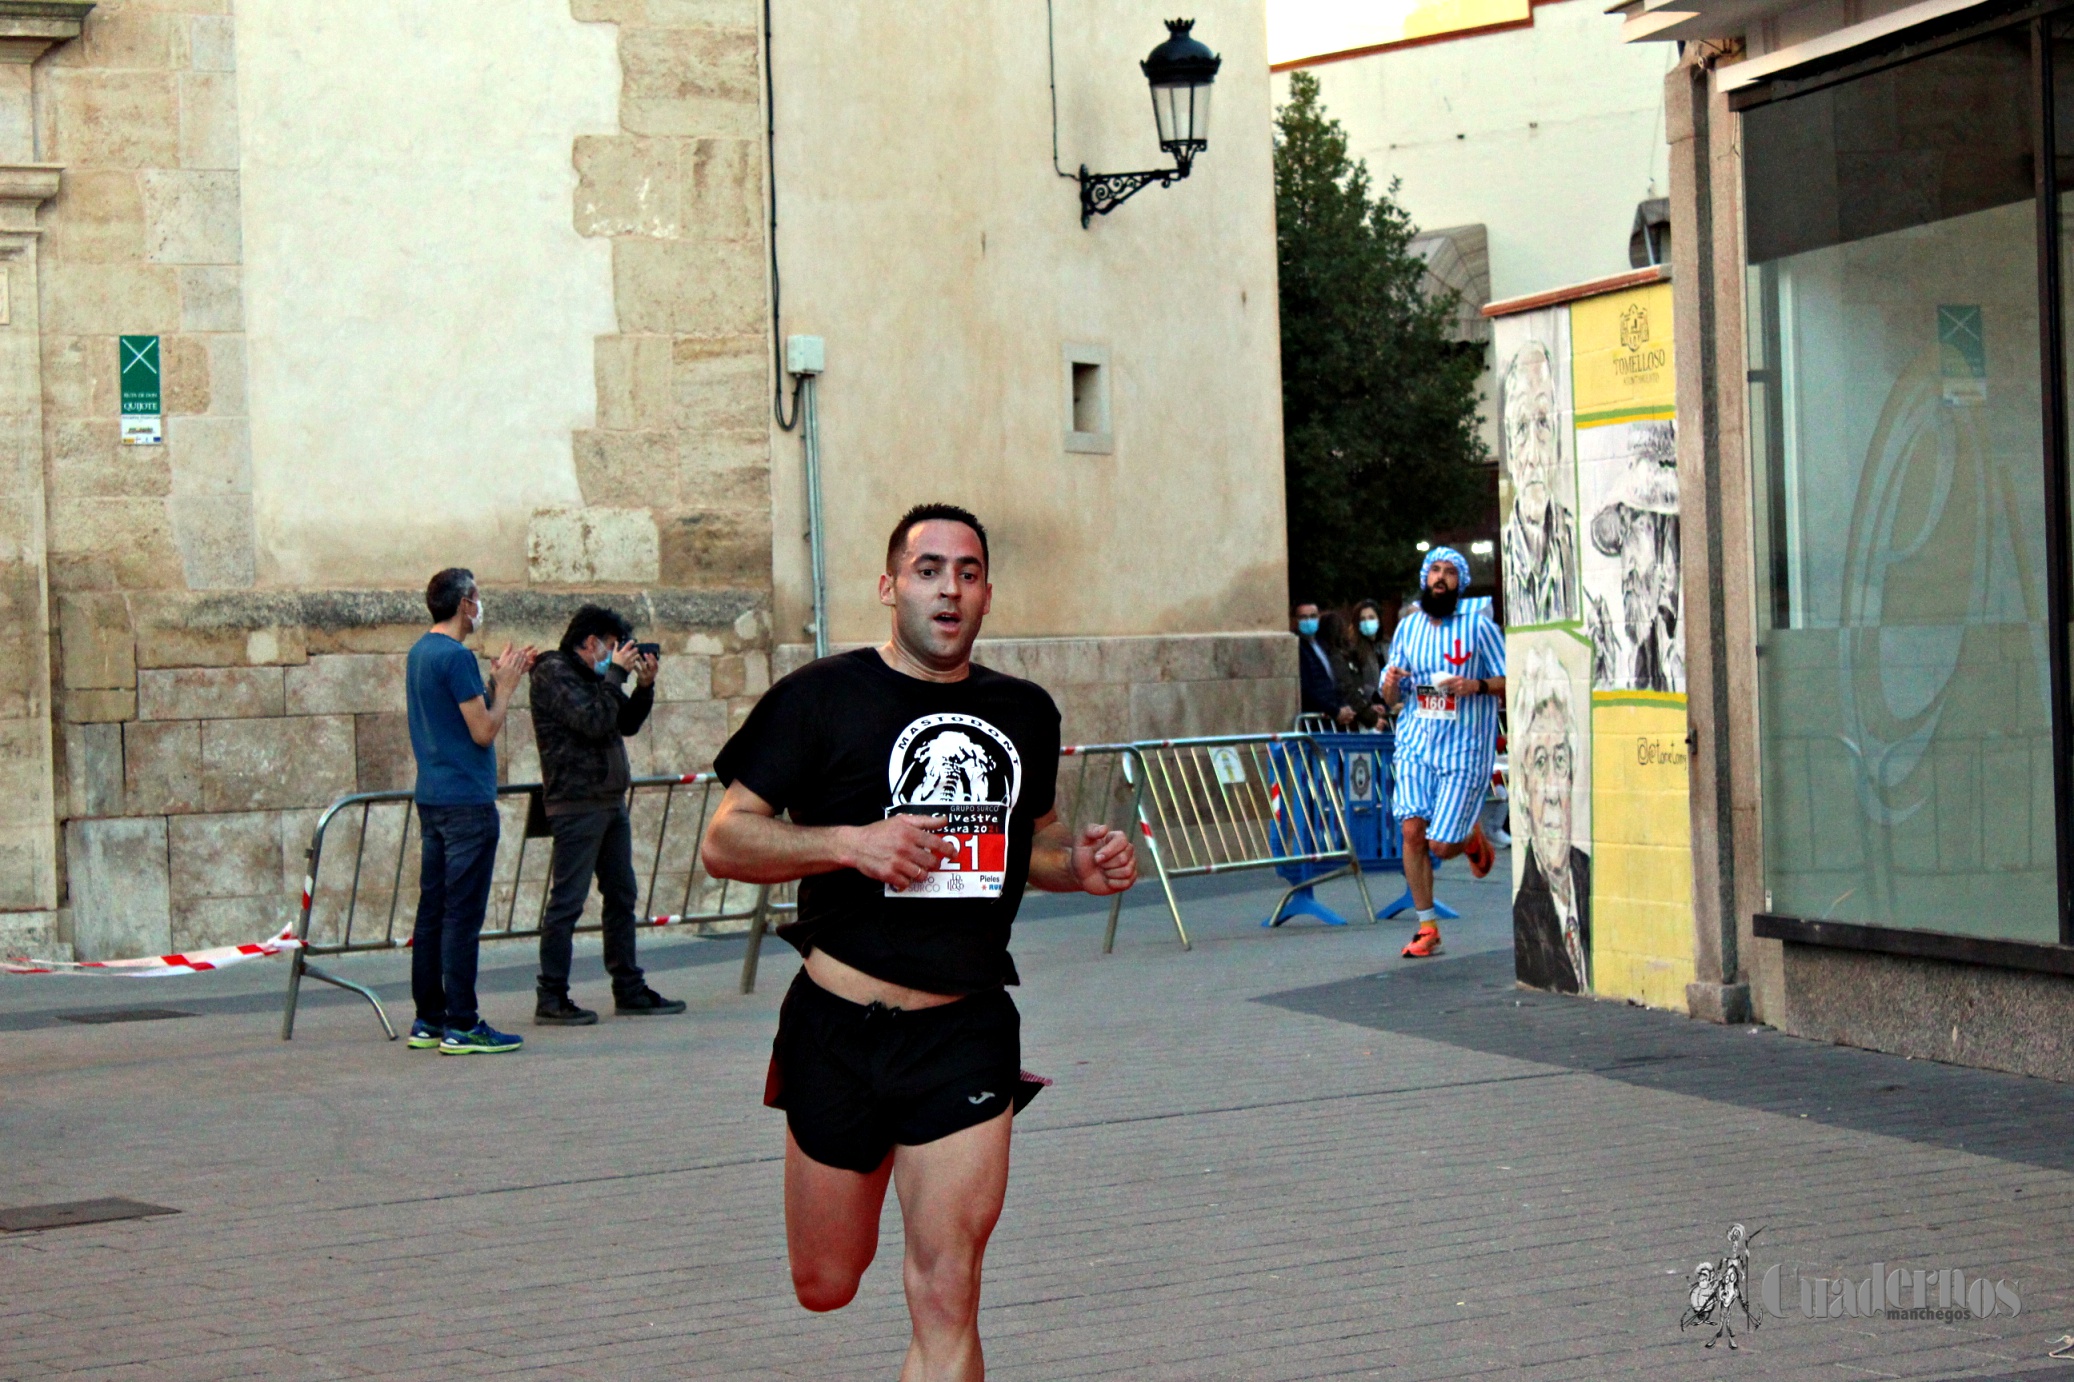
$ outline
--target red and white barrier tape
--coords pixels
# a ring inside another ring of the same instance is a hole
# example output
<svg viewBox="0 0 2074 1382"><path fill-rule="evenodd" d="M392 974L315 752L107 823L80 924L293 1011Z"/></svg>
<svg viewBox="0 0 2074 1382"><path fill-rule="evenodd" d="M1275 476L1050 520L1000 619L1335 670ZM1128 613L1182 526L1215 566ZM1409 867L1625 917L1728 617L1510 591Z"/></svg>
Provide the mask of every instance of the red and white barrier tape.
<svg viewBox="0 0 2074 1382"><path fill-rule="evenodd" d="M65 961L18 958L0 959L0 974L34 975L47 974L142 978L208 971L302 947L303 942L294 936L291 927L269 941L211 948L189 953L106 961Z"/></svg>

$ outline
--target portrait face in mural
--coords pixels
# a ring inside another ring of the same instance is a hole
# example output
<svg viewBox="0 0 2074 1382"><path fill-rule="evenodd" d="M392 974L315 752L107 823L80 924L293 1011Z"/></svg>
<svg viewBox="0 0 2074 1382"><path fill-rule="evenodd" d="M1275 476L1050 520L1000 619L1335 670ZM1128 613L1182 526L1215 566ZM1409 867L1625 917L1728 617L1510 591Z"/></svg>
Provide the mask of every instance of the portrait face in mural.
<svg viewBox="0 0 2074 1382"><path fill-rule="evenodd" d="M1529 840L1546 872L1566 869L1572 836L1572 804L1575 788L1575 736L1566 705L1551 697L1537 705L1511 762L1523 786L1522 800L1529 817Z"/></svg>
<svg viewBox="0 0 2074 1382"><path fill-rule="evenodd" d="M1506 367L1499 387L1503 458L1512 488L1512 504L1503 535L1509 623L1515 625L1562 621L1576 617L1573 517L1561 493L1564 417L1556 360L1547 342L1530 336L1517 347Z"/></svg>
<svg viewBox="0 0 2074 1382"><path fill-rule="evenodd" d="M1506 463L1513 482L1516 501L1535 511L1544 510L1550 502L1548 487L1558 458L1557 429L1559 420L1553 367L1547 346L1536 339L1525 342L1507 367L1502 387Z"/></svg>
<svg viewBox="0 0 2074 1382"><path fill-rule="evenodd" d="M1588 579L1588 619L1594 646L1595 680L1610 688L1681 692L1685 686L1681 629L1682 595L1679 547L1679 511L1674 422L1637 422L1606 433L1627 443L1625 460L1590 525L1591 548L1601 556L1615 559L1618 573L1618 615L1605 592Z"/></svg>
<svg viewBox="0 0 2074 1382"><path fill-rule="evenodd" d="M1577 794L1580 789L1583 733L1577 721L1570 673L1548 648L1534 648L1526 656L1518 708L1523 728L1510 739L1509 759L1515 795L1516 829L1525 836L1525 865L1514 903L1516 974L1523 983L1560 992L1583 992L1589 988L1589 856L1577 846Z"/></svg>

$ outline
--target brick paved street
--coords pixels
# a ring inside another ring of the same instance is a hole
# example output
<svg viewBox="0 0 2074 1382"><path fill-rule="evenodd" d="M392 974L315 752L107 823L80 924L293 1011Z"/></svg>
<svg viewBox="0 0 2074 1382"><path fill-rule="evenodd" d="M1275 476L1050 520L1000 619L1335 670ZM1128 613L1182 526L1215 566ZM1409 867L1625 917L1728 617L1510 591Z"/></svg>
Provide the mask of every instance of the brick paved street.
<svg viewBox="0 0 2074 1382"><path fill-rule="evenodd" d="M999 1378L1265 1379L1327 1377L2074 1377L2045 1352L2074 1322L2068 1227L2074 1204L2074 1089L1851 1051L1620 1006L1521 994L1512 987L1502 884L1444 886L1469 915L1449 928L1449 957L1415 969L1394 957L1403 926L1260 931L1267 895L1243 879L1190 890L1197 951L1180 953L1148 888L1136 896L1116 956L1099 955L1100 912L1079 901L1037 901L1018 930L1029 1065L1059 1079L1018 1124L1010 1201L991 1256L983 1330ZM893 1378L904 1344L895 1218L856 1306L810 1317L789 1302L779 1217L778 1119L757 1103L776 1002L794 967L784 947L768 949L759 993L734 994L738 942L644 939L658 989L693 1000L688 1018L535 1032L524 950L486 950L486 1015L529 1036L517 1058L447 1060L383 1042L359 1000L313 995L292 1044L279 1042L276 967L153 983L9 979L0 991L0 1205L123 1195L180 1209L174 1217L0 1236L0 1378ZM1866 1277L1874 1263L2010 1280L2023 1313L1961 1323L1801 1318L1793 1275ZM1759 1229L1754 1264L1786 1263L1788 1318L1767 1320L1734 1357L1677 1328L1685 1277L1735 1218ZM57 1023L54 1011L139 1005L177 1007L198 1017L107 1026ZM396 958L342 965L396 990ZM581 998L606 997L593 957Z"/></svg>

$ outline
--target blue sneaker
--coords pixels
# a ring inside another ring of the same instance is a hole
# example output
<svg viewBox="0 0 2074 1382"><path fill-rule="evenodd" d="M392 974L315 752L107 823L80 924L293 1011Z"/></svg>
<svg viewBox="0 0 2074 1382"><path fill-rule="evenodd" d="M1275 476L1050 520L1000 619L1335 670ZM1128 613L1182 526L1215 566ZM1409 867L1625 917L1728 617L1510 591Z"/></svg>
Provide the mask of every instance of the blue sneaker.
<svg viewBox="0 0 2074 1382"><path fill-rule="evenodd" d="M441 1054L457 1055L476 1054L494 1054L515 1051L523 1045L523 1038L497 1031L484 1021L479 1021L471 1030L449 1028L438 1045Z"/></svg>
<svg viewBox="0 0 2074 1382"><path fill-rule="evenodd" d="M434 1025L419 1019L414 1021L407 1038L407 1047L413 1050L435 1049L440 1046L445 1035L444 1025Z"/></svg>

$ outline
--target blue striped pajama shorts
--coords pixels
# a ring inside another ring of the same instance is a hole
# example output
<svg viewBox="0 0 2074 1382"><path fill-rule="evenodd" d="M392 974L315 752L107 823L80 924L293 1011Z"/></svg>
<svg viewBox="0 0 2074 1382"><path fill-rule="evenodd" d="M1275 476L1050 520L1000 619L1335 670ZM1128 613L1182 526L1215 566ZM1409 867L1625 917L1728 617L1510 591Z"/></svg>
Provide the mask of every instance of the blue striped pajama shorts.
<svg viewBox="0 0 2074 1382"><path fill-rule="evenodd" d="M1458 843L1467 839L1474 828L1490 785L1492 769L1490 763L1468 769L1437 768L1413 756L1402 757L1395 764L1393 814L1401 820L1417 817L1426 821L1426 837L1439 843Z"/></svg>

